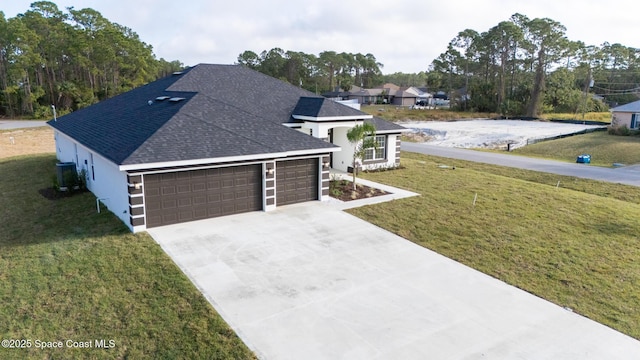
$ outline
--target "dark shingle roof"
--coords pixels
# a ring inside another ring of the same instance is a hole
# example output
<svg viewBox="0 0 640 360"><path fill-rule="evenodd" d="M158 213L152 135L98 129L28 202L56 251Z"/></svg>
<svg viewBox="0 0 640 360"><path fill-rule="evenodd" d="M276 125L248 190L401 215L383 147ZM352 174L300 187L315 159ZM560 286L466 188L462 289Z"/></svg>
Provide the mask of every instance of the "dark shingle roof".
<svg viewBox="0 0 640 360"><path fill-rule="evenodd" d="M373 124L378 132L403 132L410 130L402 126L385 120L377 117L372 117L374 118L365 120L365 122Z"/></svg>
<svg viewBox="0 0 640 360"><path fill-rule="evenodd" d="M332 102L307 91L279 80L238 65L213 65L201 64L185 71L181 74L167 77L51 121L48 124L92 150L119 165L128 165L231 157L247 155L263 155L283 152L325 150L336 146L287 127L282 123L297 122L290 116L303 97L313 103L319 103L318 114L333 114L328 116L349 116L363 113L344 105ZM156 100L159 96L180 97L183 101ZM384 126L398 126L379 119L383 122L377 125L382 130Z"/></svg>
<svg viewBox="0 0 640 360"><path fill-rule="evenodd" d="M360 111L325 98L313 97L301 97L294 108L292 115L298 115L312 117L345 117L343 116L357 117L368 116L368 115Z"/></svg>

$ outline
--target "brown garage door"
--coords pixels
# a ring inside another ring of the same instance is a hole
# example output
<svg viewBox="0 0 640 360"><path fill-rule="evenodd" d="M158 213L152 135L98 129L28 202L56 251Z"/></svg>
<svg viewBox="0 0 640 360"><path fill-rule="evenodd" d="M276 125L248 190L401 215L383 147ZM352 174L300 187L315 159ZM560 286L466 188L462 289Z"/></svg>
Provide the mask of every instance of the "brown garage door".
<svg viewBox="0 0 640 360"><path fill-rule="evenodd" d="M314 200L318 200L318 158L312 159L303 159L282 161L276 162L276 205L278 206Z"/></svg>
<svg viewBox="0 0 640 360"><path fill-rule="evenodd" d="M148 228L158 226L239 213L258 210L262 209L262 186L261 165L248 165L244 166L144 175L146 220Z"/></svg>

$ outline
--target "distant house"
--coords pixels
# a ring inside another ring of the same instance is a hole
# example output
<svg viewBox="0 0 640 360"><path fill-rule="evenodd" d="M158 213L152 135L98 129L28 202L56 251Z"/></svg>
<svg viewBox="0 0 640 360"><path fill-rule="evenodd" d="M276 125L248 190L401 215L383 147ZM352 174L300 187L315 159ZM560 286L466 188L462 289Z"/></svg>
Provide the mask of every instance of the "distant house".
<svg viewBox="0 0 640 360"><path fill-rule="evenodd" d="M87 188L134 232L153 227L251 211L267 211L283 205L316 200L327 200L329 193L329 171L331 167L346 171L352 162L353 148L346 136L349 129L359 124L368 123L375 125L377 149L369 149L362 164L363 168L394 167L400 162L400 134L407 129L252 70L238 65L217 65L201 64L48 122L54 131L58 159L62 162L73 162L86 177Z"/></svg>
<svg viewBox="0 0 640 360"><path fill-rule="evenodd" d="M338 91L338 90L321 94L325 97L333 99L354 100L361 104L387 104L401 106L412 106L421 100L425 101L431 97L431 94L425 92L415 87L401 87L391 83L387 83L374 88L365 88L354 86L347 92Z"/></svg>
<svg viewBox="0 0 640 360"><path fill-rule="evenodd" d="M640 100L620 106L611 109L612 115L612 119L611 124L616 127L625 126L630 129L640 129Z"/></svg>

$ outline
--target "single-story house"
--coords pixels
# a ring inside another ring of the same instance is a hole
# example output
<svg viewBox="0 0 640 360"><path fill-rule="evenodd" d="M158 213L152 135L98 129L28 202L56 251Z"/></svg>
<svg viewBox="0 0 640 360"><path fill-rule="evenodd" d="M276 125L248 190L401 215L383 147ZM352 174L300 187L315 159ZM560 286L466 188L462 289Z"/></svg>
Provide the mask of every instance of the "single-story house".
<svg viewBox="0 0 640 360"><path fill-rule="evenodd" d="M86 176L87 188L134 232L158 226L256 210L268 211L283 205L307 201L328 199L329 167L345 170L350 166L353 150L346 137L347 130L366 121L376 125L378 148L368 152L362 164L363 168L396 166L400 160L400 135L404 128L239 65L219 65L201 64L48 122L53 127L58 161L75 163L78 171Z"/></svg>
<svg viewBox="0 0 640 360"><path fill-rule="evenodd" d="M324 97L335 98L339 97L345 99L354 100L361 104L372 104L381 103L402 106L412 106L416 104L418 99L422 97L422 92L418 89L414 87L401 87L391 83L387 83L374 88L368 89L356 86L352 86L349 92L331 92L323 94Z"/></svg>
<svg viewBox="0 0 640 360"><path fill-rule="evenodd" d="M640 129L640 100L633 102L623 105L611 109L612 115L612 120L611 122L612 126L625 126L630 129L634 129L635 130Z"/></svg>

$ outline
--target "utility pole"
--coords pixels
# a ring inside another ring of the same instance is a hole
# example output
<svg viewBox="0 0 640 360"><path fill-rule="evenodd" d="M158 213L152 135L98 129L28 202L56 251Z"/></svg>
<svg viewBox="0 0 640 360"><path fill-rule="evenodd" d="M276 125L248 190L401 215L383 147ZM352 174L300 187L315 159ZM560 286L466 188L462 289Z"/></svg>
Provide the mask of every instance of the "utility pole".
<svg viewBox="0 0 640 360"><path fill-rule="evenodd" d="M585 82L584 91L584 97L582 111L582 118L584 121L588 100L588 91L591 86L593 86L592 83L593 82L591 78L592 74L591 66L589 63L589 66L587 78Z"/></svg>

